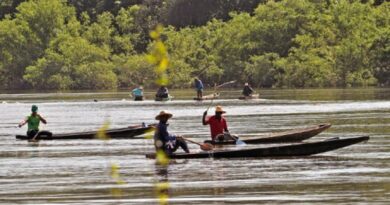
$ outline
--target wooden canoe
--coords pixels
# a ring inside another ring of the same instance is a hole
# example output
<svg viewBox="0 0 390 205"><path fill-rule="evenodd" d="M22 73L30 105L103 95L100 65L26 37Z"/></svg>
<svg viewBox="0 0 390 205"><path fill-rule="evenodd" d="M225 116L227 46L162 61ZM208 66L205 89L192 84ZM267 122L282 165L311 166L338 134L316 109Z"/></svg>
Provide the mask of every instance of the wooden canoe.
<svg viewBox="0 0 390 205"><path fill-rule="evenodd" d="M369 136L362 136L360 137L355 137L340 139L332 139L323 141L306 143L294 144L289 145L258 148L251 148L235 150L224 150L204 152L192 153L181 153L173 154L169 155L170 158L175 159L206 158L259 158L286 157L292 157L307 156L326 152L349 146L360 142L369 140ZM153 159L157 156L153 153L151 154L147 154L146 157Z"/></svg>
<svg viewBox="0 0 390 205"><path fill-rule="evenodd" d="M125 128L121 128L111 129L106 130L106 134L111 137L109 138L115 139L128 138L132 138L135 136L145 134L145 133L153 130L154 129L154 125L150 125L146 127L140 126L130 126ZM41 137L38 133L38 135L36 139L39 140L54 140L87 139L92 139L96 138L97 131L87 131L85 132L79 132L67 133L59 134L53 133L52 137L48 137L43 135ZM24 135L16 135L16 139L25 140L31 139Z"/></svg>
<svg viewBox="0 0 390 205"><path fill-rule="evenodd" d="M244 142L248 144L272 143L286 143L303 141L312 137L331 127L331 124L327 123L325 124L320 124L318 125L305 128L301 128L284 131L281 132L267 133L259 137L244 138L240 137L239 139ZM222 141L218 141L206 140L205 143L217 144L219 145L230 144L234 144L237 142L232 140Z"/></svg>
<svg viewBox="0 0 390 205"><path fill-rule="evenodd" d="M215 93L207 95L206 95L201 98L194 97L193 99L198 101L207 100L218 99L220 95L220 93Z"/></svg>
<svg viewBox="0 0 390 205"><path fill-rule="evenodd" d="M173 98L174 97L169 95L167 98L155 97L155 101L169 101L173 99Z"/></svg>
<svg viewBox="0 0 390 205"><path fill-rule="evenodd" d="M250 96L241 96L237 99L243 100L259 99L257 98L259 98L259 94L254 94Z"/></svg>

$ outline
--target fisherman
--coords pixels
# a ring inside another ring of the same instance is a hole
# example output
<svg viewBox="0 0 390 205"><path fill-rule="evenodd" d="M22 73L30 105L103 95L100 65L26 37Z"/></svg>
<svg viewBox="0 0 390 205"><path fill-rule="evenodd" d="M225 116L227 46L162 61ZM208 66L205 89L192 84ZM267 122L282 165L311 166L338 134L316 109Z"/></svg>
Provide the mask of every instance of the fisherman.
<svg viewBox="0 0 390 205"><path fill-rule="evenodd" d="M156 94L156 97L159 98L168 98L169 96L168 90L166 86L161 86L158 90Z"/></svg>
<svg viewBox="0 0 390 205"><path fill-rule="evenodd" d="M197 97L198 99L202 99L203 97L203 89L204 87L202 82L199 78L195 77L194 81L196 90L197 90Z"/></svg>
<svg viewBox="0 0 390 205"><path fill-rule="evenodd" d="M40 122L46 124L47 122L41 115L37 113L38 109L39 108L35 105L34 106L33 104L31 109L32 113L31 115L26 117L22 122L20 122L18 126L19 128L26 124L28 124L27 133L27 137L31 139L36 137L39 133L40 136L47 136L48 138L52 137L52 133L48 131L39 131L39 128Z"/></svg>
<svg viewBox="0 0 390 205"><path fill-rule="evenodd" d="M138 87L132 90L132 94L133 94L135 102L136 101L143 101L143 87L141 86Z"/></svg>
<svg viewBox="0 0 390 205"><path fill-rule="evenodd" d="M168 133L168 129L167 129L169 124L167 123L169 119L173 116L172 114L167 112L168 111L162 111L154 118L159 121L154 136L155 145L156 151L159 150L163 150L167 155L171 154L177 150L179 146L180 147L187 153L189 153L189 150L187 144L181 136L176 136Z"/></svg>
<svg viewBox="0 0 390 205"><path fill-rule="evenodd" d="M248 83L245 83L245 85L243 89L242 93L245 97L249 97L252 96L252 95L254 91L249 85Z"/></svg>
<svg viewBox="0 0 390 205"><path fill-rule="evenodd" d="M207 115L207 109L203 114L202 122L204 126L205 125L209 124L210 125L211 137L213 141L221 141L229 139L230 135L227 126L226 118L222 117L222 114L226 113L222 108L222 107L218 105L215 109L215 115L210 117L206 117Z"/></svg>

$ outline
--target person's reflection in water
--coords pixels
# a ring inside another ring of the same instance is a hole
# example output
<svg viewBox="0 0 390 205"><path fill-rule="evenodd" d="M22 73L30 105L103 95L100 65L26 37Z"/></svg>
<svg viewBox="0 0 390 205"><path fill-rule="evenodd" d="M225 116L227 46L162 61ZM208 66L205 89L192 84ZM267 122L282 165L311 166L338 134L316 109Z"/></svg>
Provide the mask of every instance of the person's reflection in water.
<svg viewBox="0 0 390 205"><path fill-rule="evenodd" d="M157 161L156 162L155 166L156 172L157 181L156 183L155 190L158 201L159 199L159 204L168 204L169 194L169 188L168 173L168 169L169 163L167 164L162 164Z"/></svg>
<svg viewBox="0 0 390 205"><path fill-rule="evenodd" d="M169 166L174 165L181 164L185 164L189 161L188 160L180 161L172 160L172 159L166 164L162 164L157 161L156 160L155 167L155 171L157 180L156 183L155 189L157 198L158 198L159 202L159 204L168 204L168 200L170 195L170 191L169 176L168 178L169 173L168 168L169 170Z"/></svg>

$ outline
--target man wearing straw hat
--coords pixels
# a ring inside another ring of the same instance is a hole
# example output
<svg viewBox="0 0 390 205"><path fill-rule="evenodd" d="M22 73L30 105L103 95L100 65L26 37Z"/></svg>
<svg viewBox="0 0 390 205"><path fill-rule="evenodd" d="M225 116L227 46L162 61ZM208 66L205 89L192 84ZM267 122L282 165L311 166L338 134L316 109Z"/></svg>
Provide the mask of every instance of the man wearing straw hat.
<svg viewBox="0 0 390 205"><path fill-rule="evenodd" d="M226 120L222 115L223 113L227 113L222 109L222 107L218 105L215 109L215 115L210 117L206 118L207 114L207 111L204 112L202 120L203 125L210 125L211 137L213 141L220 140L218 141L223 141L225 137L224 136L225 134L223 133L229 133Z"/></svg>
<svg viewBox="0 0 390 205"><path fill-rule="evenodd" d="M173 115L172 114L167 112L168 111L161 111L154 119L159 120L159 124L157 125L156 130L154 136L156 150L163 150L166 154L171 154L176 151L178 147L180 147L187 153L189 153L189 150L187 144L182 137L169 134L167 129L169 124L167 123L169 118L170 119Z"/></svg>

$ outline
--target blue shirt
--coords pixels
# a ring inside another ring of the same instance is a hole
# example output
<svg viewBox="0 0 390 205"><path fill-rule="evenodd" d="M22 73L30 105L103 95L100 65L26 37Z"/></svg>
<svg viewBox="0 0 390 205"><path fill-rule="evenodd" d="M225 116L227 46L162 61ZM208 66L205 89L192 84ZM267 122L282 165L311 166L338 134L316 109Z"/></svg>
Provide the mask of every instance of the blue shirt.
<svg viewBox="0 0 390 205"><path fill-rule="evenodd" d="M136 88L132 90L133 95L136 96L143 96L143 90L139 88Z"/></svg>
<svg viewBox="0 0 390 205"><path fill-rule="evenodd" d="M155 132L154 137L155 140L160 140L163 144L164 146L168 141L172 141L176 140L176 136L168 134L167 128L169 124L161 122L160 121Z"/></svg>
<svg viewBox="0 0 390 205"><path fill-rule="evenodd" d="M204 85L203 87L203 84L201 80L195 80L195 86L197 90L199 90L203 89Z"/></svg>

